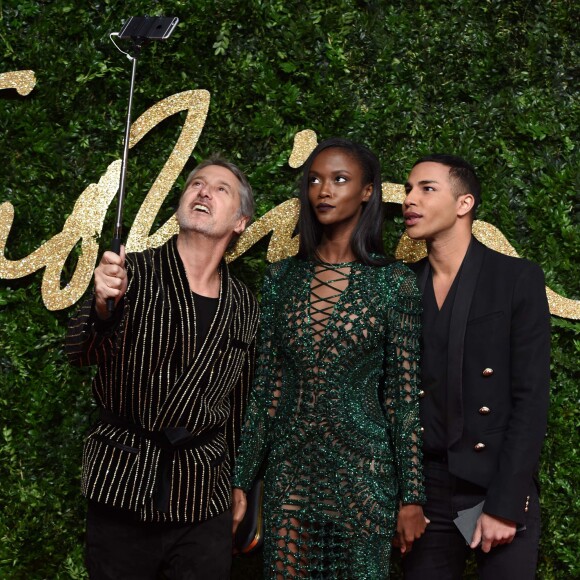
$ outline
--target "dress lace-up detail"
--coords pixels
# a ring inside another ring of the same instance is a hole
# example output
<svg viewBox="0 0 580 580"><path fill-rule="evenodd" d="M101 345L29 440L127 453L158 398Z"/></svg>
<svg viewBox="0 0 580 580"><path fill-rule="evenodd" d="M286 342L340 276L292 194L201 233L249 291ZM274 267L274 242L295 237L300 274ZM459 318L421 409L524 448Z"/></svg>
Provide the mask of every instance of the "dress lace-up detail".
<svg viewBox="0 0 580 580"><path fill-rule="evenodd" d="M314 340L317 346L323 336L334 309L339 300L341 295L348 285L348 275L350 272L350 265L341 264L337 265L324 263L320 263L315 266L314 276L311 283L310 307L311 331Z"/></svg>

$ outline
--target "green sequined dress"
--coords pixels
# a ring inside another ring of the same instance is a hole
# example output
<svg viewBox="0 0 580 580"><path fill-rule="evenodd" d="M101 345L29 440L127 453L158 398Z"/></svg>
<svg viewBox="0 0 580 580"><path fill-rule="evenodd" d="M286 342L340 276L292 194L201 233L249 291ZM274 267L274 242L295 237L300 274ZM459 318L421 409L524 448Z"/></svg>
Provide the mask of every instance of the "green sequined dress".
<svg viewBox="0 0 580 580"><path fill-rule="evenodd" d="M263 461L267 461L264 496L264 578L388 579L391 540L396 526L396 513L399 503L425 503L420 460L418 386L421 301L413 273L400 262L376 268L358 263L328 265L291 258L269 266L263 286L261 332L257 367L235 470L234 486L249 489Z"/></svg>

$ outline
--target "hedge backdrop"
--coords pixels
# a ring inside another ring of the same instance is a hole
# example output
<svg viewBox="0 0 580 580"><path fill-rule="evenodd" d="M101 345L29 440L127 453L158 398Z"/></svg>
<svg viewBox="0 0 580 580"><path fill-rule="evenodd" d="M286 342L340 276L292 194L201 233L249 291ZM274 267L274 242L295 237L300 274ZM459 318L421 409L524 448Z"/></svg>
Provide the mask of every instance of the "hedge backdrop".
<svg viewBox="0 0 580 580"><path fill-rule="evenodd" d="M485 188L480 218L500 228L519 253L543 266L548 286L568 298L580 299L578 207L579 203L578 4L572 0L444 0L420 2L367 0L212 0L149 2L138 0L0 0L0 73L28 69L36 72L37 86L27 97L10 90L0 91L0 201L13 203L15 216L4 255L11 260L22 259L59 232L80 193L103 174L110 163L121 156L131 66L107 38L129 15L177 15L181 22L170 40L149 45L142 53L137 70L134 118L165 97L190 89L207 89L211 94L209 113L199 143L159 214L153 232L172 214L187 171L211 152L220 151L246 169L256 192L258 216L295 195L298 172L287 165L295 132L312 128L321 139L335 134L367 143L381 157L384 181L403 182L415 158L428 152L452 152L469 158L477 168ZM0 578L85 578L82 555L85 504L78 491L82 441L95 415L90 393L90 373L68 368L63 352L63 337L72 309L49 312L41 302L41 271L22 279L0 281ZM538 577L543 579L580 577L580 499L579 322L553 317L552 404L541 469L543 529ZM164 121L130 152L125 223L128 229L146 194L173 147L184 120L184 112ZM236 273L257 292L265 262L265 239L231 265ZM399 206L388 204L386 245L392 252L403 229ZM258 558L235 561L235 578L260 578ZM111 206L99 244L107 248L115 215ZM63 285L74 270L74 255L63 272ZM396 561L392 577L400 577Z"/></svg>

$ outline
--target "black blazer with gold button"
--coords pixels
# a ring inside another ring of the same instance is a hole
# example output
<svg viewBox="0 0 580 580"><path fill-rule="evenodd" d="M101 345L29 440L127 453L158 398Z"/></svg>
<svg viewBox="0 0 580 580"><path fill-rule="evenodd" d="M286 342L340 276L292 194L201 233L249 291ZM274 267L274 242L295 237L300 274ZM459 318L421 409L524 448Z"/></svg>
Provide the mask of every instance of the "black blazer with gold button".
<svg viewBox="0 0 580 580"><path fill-rule="evenodd" d="M83 454L82 491L91 500L134 513L141 521L199 522L220 514L229 508L231 499L231 472L251 380L255 340L259 317L257 302L245 285L230 276L224 261L220 267L220 288L217 310L204 340L199 342L196 331L196 309L184 267L176 249L176 237L159 248L127 255L128 289L110 321L101 324L96 317L90 300L84 304L79 314L70 321L66 353L74 365L96 365L97 371L93 383L93 393L100 410L99 419L87 437Z"/></svg>
<svg viewBox="0 0 580 580"><path fill-rule="evenodd" d="M527 496L534 481L546 428L549 399L550 359L550 318L543 273L537 265L526 260L507 256L489 249L473 238L463 264L451 317L448 350L448 376L447 413L448 463L451 474L487 488L484 512L520 523L524 522ZM419 288L424 291L431 266L426 258L410 266L417 272Z"/></svg>

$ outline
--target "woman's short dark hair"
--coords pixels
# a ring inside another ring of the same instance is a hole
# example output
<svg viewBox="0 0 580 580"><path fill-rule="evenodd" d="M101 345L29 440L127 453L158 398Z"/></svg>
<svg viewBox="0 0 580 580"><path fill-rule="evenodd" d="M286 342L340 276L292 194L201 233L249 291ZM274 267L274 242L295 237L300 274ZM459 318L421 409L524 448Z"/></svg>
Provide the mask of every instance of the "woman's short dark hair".
<svg viewBox="0 0 580 580"><path fill-rule="evenodd" d="M383 265L393 261L385 255L382 236L384 216L383 212L381 170L380 163L376 155L363 145L343 138L330 138L319 143L305 162L299 190L300 208L298 227L300 235L298 257L302 259L317 260L317 249L322 239L323 227L317 219L309 200L309 174L315 158L323 151L329 149L340 149L357 161L363 173L363 181L362 186L372 183L373 189L368 201L363 203L361 216L354 230L351 240L351 248L356 257L360 262L370 265Z"/></svg>

